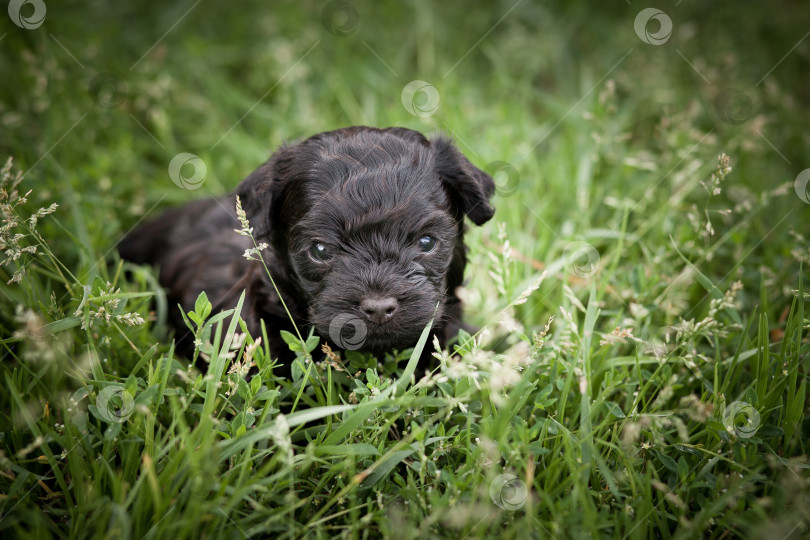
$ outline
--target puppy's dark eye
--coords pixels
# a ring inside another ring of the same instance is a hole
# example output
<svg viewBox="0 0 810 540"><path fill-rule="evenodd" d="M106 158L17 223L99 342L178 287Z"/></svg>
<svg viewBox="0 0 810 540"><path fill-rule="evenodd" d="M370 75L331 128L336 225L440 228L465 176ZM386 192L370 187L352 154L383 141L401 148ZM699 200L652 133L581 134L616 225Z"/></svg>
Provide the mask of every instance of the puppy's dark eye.
<svg viewBox="0 0 810 540"><path fill-rule="evenodd" d="M437 240L431 236L427 235L420 238L418 242L418 246L421 252L426 253L433 251L437 244Z"/></svg>
<svg viewBox="0 0 810 540"><path fill-rule="evenodd" d="M324 244L319 242L314 242L310 248L309 251L310 256L317 262L328 262L332 257L332 253L331 249Z"/></svg>

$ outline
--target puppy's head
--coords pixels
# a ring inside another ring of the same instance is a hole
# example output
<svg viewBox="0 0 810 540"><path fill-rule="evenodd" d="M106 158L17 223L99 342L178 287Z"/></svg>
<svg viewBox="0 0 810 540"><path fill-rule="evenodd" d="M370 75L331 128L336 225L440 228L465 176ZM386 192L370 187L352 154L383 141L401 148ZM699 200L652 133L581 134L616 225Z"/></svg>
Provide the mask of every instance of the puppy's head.
<svg viewBox="0 0 810 540"><path fill-rule="evenodd" d="M491 218L494 211L489 202L495 187L491 177L471 164L447 139L440 137L430 142L417 132L401 128L381 129L357 127L319 134L299 144L282 148L264 165L241 184L237 191L257 236L268 238L309 303L308 317L320 335L327 336L342 348L382 351L413 346L438 305L437 321L441 319L444 303L461 282L464 267L463 220L465 215L478 226Z"/></svg>

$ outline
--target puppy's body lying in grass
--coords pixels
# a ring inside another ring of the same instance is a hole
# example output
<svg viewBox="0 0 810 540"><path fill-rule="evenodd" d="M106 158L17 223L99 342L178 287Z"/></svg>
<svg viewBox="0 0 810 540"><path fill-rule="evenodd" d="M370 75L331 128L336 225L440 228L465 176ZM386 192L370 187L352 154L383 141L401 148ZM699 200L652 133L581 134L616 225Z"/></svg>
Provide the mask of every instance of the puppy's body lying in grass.
<svg viewBox="0 0 810 540"><path fill-rule="evenodd" d="M235 210L238 195L257 240L270 246L261 253L285 302L302 333L313 324L318 334L339 348L370 350L376 354L413 346L435 311L433 331L443 345L462 326L460 303L454 291L462 282L465 264L464 215L479 226L489 220L495 210L488 204L495 188L491 177L471 164L447 139L440 137L430 141L417 132L402 128L351 127L313 136L301 143L283 147L239 185L235 193L224 198L198 201L167 212L129 234L118 246L123 259L159 266L159 282L167 289L172 325L181 332L187 332L177 305L189 312L200 292L205 291L217 310L234 307L242 290L247 290L242 315L252 335L260 335L260 319L266 323L273 357L288 358L289 352L277 331L293 327L261 263L245 259L243 252L254 244L233 230L241 228Z"/></svg>

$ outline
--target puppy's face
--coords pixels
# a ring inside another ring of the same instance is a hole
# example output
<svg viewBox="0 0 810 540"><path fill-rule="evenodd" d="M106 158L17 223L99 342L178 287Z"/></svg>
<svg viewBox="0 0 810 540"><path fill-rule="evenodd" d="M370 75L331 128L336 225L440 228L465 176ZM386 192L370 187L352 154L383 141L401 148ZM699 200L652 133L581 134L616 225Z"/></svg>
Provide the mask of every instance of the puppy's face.
<svg viewBox="0 0 810 540"><path fill-rule="evenodd" d="M288 235L292 267L301 286L311 298L310 319L320 333L346 345L360 344L369 349L401 348L413 345L438 304L440 318L447 287L447 275L456 245L459 228L437 174L428 168L392 157L390 162L379 163L366 167L351 167L349 176L334 178L327 171L306 185L307 195L303 198L312 205L290 229Z"/></svg>
<svg viewBox="0 0 810 540"><path fill-rule="evenodd" d="M272 241L277 253L286 253L288 270L308 300L310 321L321 336L327 336L342 348L378 351L413 346L433 314L440 321L449 286L458 286L464 263L462 224L465 213L481 224L493 214L488 202L494 186L490 177L470 164L455 148L442 138L432 144L416 132L400 129L349 128L316 136L298 145L284 148L268 164L272 174L260 181L262 188L273 192L268 205L249 205L250 220L266 218L266 229L259 227ZM258 192L242 189L252 177L239 188L249 199Z"/></svg>

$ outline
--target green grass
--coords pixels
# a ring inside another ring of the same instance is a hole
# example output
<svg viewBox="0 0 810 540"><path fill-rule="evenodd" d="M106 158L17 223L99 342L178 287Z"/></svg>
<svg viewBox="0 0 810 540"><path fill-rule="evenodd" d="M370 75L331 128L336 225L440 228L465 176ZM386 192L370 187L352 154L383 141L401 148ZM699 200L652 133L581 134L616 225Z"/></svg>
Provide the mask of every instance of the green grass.
<svg viewBox="0 0 810 540"><path fill-rule="evenodd" d="M674 23L671 39L659 46L643 43L632 26L642 4L581 2L381 3L357 0L358 28L347 37L326 31L320 2L249 3L239 8L188 2L137 10L124 4L66 7L48 1L44 25L26 31L3 18L0 69L0 157L12 156L28 201L9 208L19 223L2 230L4 248L37 246L0 267L0 533L5 537L179 538L261 536L285 537L626 538L800 538L810 531L807 298L810 209L793 187L808 161L809 17L801 4L684 3L660 5ZM476 165L500 172L494 222L470 230L466 312L484 330L445 355L434 373L411 372L410 350L377 359L351 352L324 363L315 337L288 337L299 358L291 381L277 378L265 346L200 301L193 315L210 367L203 373L175 354L165 326L166 302L152 270L122 263L112 248L141 218L196 197L229 192L283 141L353 124L406 126L427 133L448 132ZM183 190L169 179L168 164L181 151L196 154L206 163L206 180L197 191ZM402 105L401 91L413 79L432 83L440 99L437 113L420 119ZM60 205L31 228L27 216L54 203ZM260 376L245 380L246 355L256 363ZM351 13L343 12L335 24L352 24ZM5 284L23 267L20 283Z"/></svg>

